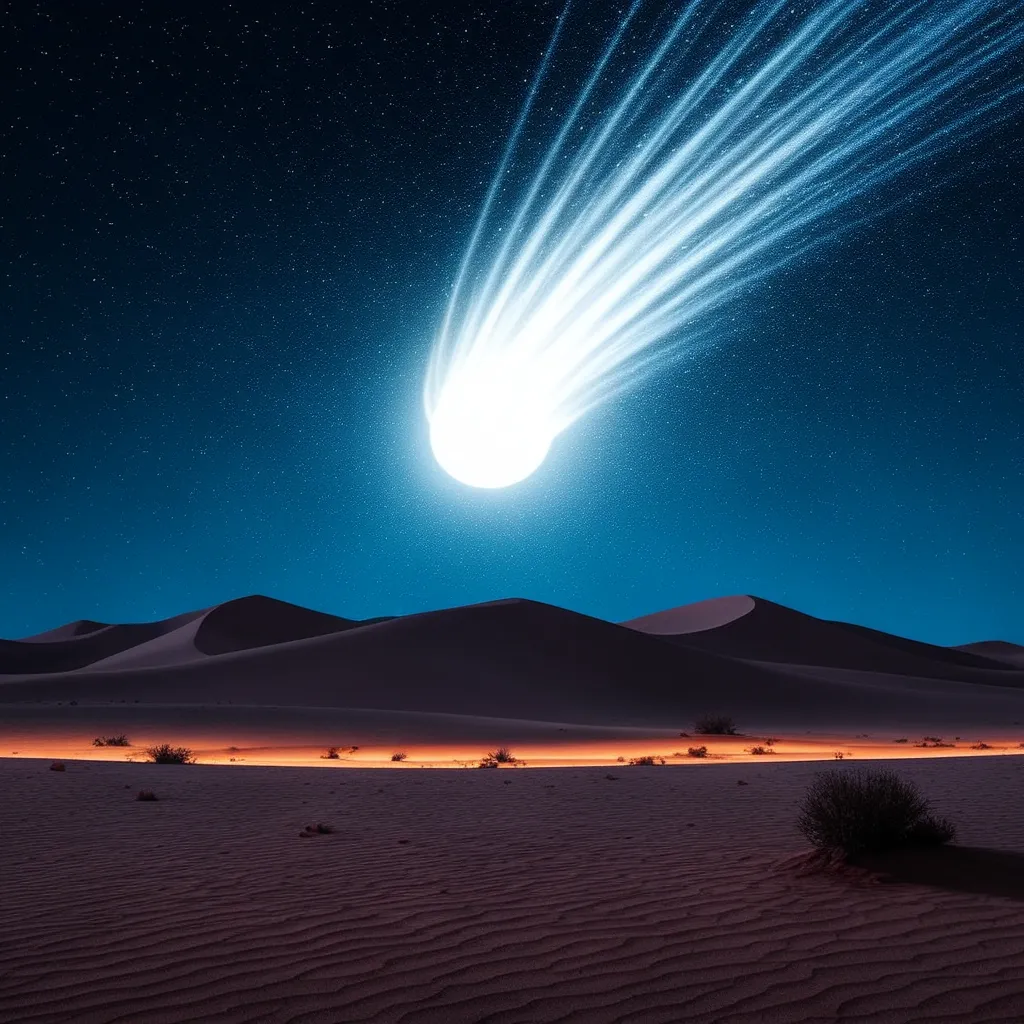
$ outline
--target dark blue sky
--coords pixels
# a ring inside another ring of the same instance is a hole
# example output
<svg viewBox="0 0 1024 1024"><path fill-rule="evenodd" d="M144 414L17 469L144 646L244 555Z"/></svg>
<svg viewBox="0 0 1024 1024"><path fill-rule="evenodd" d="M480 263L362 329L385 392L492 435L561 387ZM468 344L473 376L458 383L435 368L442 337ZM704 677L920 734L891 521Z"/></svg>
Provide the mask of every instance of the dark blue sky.
<svg viewBox="0 0 1024 1024"><path fill-rule="evenodd" d="M420 398L425 361L467 233L559 8L554 4L308 3L284 12L262 5L42 4L7 13L0 22L4 265L0 397L0 636L20 636L78 617L146 620L257 591L355 618L526 595L614 620L716 595L748 591L807 611L946 644L993 637L1024 643L1024 394L1019 117L917 170L869 201L902 205L746 294L720 316L720 342L696 359L605 406L571 428L535 477L507 491L474 492L447 478L431 460ZM598 10L575 24L598 39L613 21Z"/></svg>

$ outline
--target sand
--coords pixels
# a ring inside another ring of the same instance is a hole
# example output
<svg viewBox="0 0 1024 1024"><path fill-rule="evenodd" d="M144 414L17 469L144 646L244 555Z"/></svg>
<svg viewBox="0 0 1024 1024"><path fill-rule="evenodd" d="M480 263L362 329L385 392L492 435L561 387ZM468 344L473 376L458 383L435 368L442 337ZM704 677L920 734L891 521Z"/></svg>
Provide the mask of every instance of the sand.
<svg viewBox="0 0 1024 1024"><path fill-rule="evenodd" d="M0 647L0 1022L160 1024L164 1022L581 1022L795 1024L1024 1021L1024 661L1019 647L996 640L945 648L822 619L749 596L721 598L614 624L532 601L512 600L359 622L255 596L153 622L109 624L86 618ZM853 870L820 870L794 827L799 802L815 771L892 763L961 827L957 845L932 853L876 859ZM148 746L164 742L193 748L199 765L143 764ZM694 721L705 712L731 715L740 735L697 736ZM505 744L529 767L477 770L482 754ZM131 745L96 747L92 740L121 733ZM665 764L629 766L640 755Z"/></svg>
<svg viewBox="0 0 1024 1024"><path fill-rule="evenodd" d="M794 862L806 848L793 826L798 801L818 766L799 763L685 765L642 768L369 771L67 762L66 772L50 772L48 761L0 759L0 920L0 1019L23 1022L315 1022L619 1022L869 1022L1013 1022L1024 1020L1024 903L1007 879L1024 871L1024 756L901 761L897 767L960 825L959 845L1003 852L1004 879L988 872L989 893L963 891L963 876L936 887L800 872ZM304 826L320 821L335 827L333 834L299 837ZM141 787L155 791L158 802L136 802Z"/></svg>

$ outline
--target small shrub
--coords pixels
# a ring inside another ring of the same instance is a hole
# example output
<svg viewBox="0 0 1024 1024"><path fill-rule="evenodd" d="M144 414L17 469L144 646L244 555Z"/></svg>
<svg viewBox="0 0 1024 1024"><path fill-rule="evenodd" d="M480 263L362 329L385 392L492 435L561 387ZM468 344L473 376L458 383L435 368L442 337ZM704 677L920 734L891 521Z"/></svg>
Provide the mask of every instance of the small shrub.
<svg viewBox="0 0 1024 1024"><path fill-rule="evenodd" d="M695 722L695 732L699 735L735 735L737 730L734 722L731 717L719 715L705 715Z"/></svg>
<svg viewBox="0 0 1024 1024"><path fill-rule="evenodd" d="M904 737L900 738L894 739L894 743L900 744L904 744L908 743L908 738Z"/></svg>
<svg viewBox="0 0 1024 1024"><path fill-rule="evenodd" d="M833 753L834 759L839 760L843 760L845 757L845 752L837 751Z"/></svg>
<svg viewBox="0 0 1024 1024"><path fill-rule="evenodd" d="M767 737L764 741L764 745L770 747L774 746L777 742L777 738L773 737Z"/></svg>
<svg viewBox="0 0 1024 1024"><path fill-rule="evenodd" d="M140 790L137 795L136 800L142 802L153 802L158 800L158 798L154 792L147 790Z"/></svg>
<svg viewBox="0 0 1024 1024"><path fill-rule="evenodd" d="M625 759L626 760L624 756L619 756L615 759L617 763L625 763ZM1021 746L1024 746L1024 743L1022 743Z"/></svg>
<svg viewBox="0 0 1024 1024"><path fill-rule="evenodd" d="M777 753L769 747L761 745L757 745L748 749L748 752L752 755L767 755Z"/></svg>
<svg viewBox="0 0 1024 1024"><path fill-rule="evenodd" d="M512 765L523 765L526 763L515 757L509 748L502 746L493 751L486 753L481 760L479 767L496 767L503 764Z"/></svg>
<svg viewBox="0 0 1024 1024"><path fill-rule="evenodd" d="M195 762L195 756L189 748L183 747L173 747L169 744L165 743L147 749L146 752L153 763L162 764L189 764Z"/></svg>
<svg viewBox="0 0 1024 1024"><path fill-rule="evenodd" d="M708 755L708 749L706 745L702 745L695 747L689 747L687 753L689 757L698 758L706 758Z"/></svg>
<svg viewBox="0 0 1024 1024"><path fill-rule="evenodd" d="M844 770L831 770L819 774L807 792L797 822L797 829L817 848L840 852L847 857L883 851L909 845L943 843L954 837L956 831L948 821L930 816L928 803L913 784L902 779L892 771L863 772Z"/></svg>
<svg viewBox="0 0 1024 1024"><path fill-rule="evenodd" d="M951 748L956 745L953 743L944 742L941 737L934 737L926 736L921 743L914 744L918 748Z"/></svg>
<svg viewBox="0 0 1024 1024"><path fill-rule="evenodd" d="M66 765L62 762L55 762L57 761L51 763L50 768L51 771L63 772L66 771Z"/></svg>
<svg viewBox="0 0 1024 1024"><path fill-rule="evenodd" d="M989 750L994 748L992 746L980 740L978 743L972 745L971 749L978 750Z"/></svg>
<svg viewBox="0 0 1024 1024"><path fill-rule="evenodd" d="M390 760L393 762L401 762L407 760L407 752L403 751L399 751L392 754Z"/></svg>
<svg viewBox="0 0 1024 1024"><path fill-rule="evenodd" d="M93 740L93 745L99 747L127 747L131 745L125 734L119 734L115 736L105 737L98 737Z"/></svg>
<svg viewBox="0 0 1024 1024"><path fill-rule="evenodd" d="M645 755L629 759L629 765L636 766L653 766L657 764L657 757L650 755Z"/></svg>
<svg viewBox="0 0 1024 1024"><path fill-rule="evenodd" d="M321 755L321 759L339 759L339 747L329 747L324 755Z"/></svg>

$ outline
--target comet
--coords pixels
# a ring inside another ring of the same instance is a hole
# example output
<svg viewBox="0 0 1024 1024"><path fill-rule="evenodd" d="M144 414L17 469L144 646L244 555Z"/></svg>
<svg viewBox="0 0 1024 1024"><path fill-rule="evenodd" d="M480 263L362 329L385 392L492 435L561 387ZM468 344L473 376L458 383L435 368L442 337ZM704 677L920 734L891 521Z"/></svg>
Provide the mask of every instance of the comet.
<svg viewBox="0 0 1024 1024"><path fill-rule="evenodd" d="M715 342L715 318L737 294L884 209L912 201L912 193L891 183L916 166L1014 113L1023 87L1016 55L1024 36L1024 21L1006 0L760 2L739 23L723 22L721 2L683 3L644 49L636 28L644 1L637 0L625 14L537 159L530 160L524 140L571 14L563 11L526 97L464 252L429 359L423 397L434 458L448 474L469 487L495 489L520 483L541 467L558 436L596 406L674 362L694 357Z"/></svg>

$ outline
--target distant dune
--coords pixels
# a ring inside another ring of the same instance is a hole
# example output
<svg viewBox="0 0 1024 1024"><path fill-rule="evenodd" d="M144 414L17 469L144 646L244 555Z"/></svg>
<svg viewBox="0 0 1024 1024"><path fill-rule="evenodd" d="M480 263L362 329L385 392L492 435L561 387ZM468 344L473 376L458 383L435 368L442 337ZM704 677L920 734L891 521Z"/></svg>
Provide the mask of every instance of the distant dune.
<svg viewBox="0 0 1024 1024"><path fill-rule="evenodd" d="M108 625L84 620L25 640L0 642L0 729L5 706L76 701L79 705L136 704L148 709L229 705L271 709L296 708L354 709L629 728L673 729L708 711L726 713L752 728L821 730L1001 727L1024 721L1024 664L1019 647L991 642L946 649L849 624L827 621L749 595L719 598L615 624L542 603L514 599L366 622L341 618L258 595L151 623Z"/></svg>

